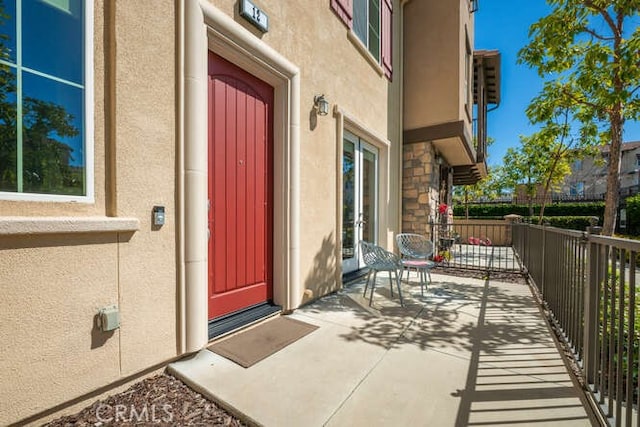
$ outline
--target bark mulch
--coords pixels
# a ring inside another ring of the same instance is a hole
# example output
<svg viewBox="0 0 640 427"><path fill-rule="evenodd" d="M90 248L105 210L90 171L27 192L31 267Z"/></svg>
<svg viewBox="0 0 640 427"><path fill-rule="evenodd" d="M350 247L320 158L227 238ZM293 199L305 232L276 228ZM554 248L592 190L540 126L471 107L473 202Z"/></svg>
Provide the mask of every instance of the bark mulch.
<svg viewBox="0 0 640 427"><path fill-rule="evenodd" d="M164 373L140 381L125 391L94 403L76 414L63 417L50 422L46 426L56 427L79 426L168 426L246 426L242 422L200 394L192 390L181 381L170 375Z"/></svg>
<svg viewBox="0 0 640 427"><path fill-rule="evenodd" d="M489 279L493 281L522 284L527 284L527 280L524 274L513 272L503 272L495 271L489 272L481 270L466 269L440 265L435 267L431 270L433 273L447 275L485 280Z"/></svg>

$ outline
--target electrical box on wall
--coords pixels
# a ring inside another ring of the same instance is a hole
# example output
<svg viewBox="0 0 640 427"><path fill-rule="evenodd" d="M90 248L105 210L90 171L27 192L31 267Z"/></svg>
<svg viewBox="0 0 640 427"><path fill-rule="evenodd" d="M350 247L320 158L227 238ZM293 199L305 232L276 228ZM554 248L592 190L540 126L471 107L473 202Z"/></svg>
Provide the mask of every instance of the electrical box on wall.
<svg viewBox="0 0 640 427"><path fill-rule="evenodd" d="M100 309L98 313L97 320L97 326L101 331L106 332L114 330L120 328L120 318L118 306L112 305Z"/></svg>

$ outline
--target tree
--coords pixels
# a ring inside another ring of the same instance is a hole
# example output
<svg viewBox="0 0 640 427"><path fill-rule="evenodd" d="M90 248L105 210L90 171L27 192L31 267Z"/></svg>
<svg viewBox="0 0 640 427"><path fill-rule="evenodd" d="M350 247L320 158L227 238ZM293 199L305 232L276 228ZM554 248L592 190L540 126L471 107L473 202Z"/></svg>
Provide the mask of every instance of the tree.
<svg viewBox="0 0 640 427"><path fill-rule="evenodd" d="M488 176L486 180L483 184L485 188L485 191L490 199L500 198L513 195L513 188L509 186L505 176L505 165L496 165L494 166L490 166Z"/></svg>
<svg viewBox="0 0 640 427"><path fill-rule="evenodd" d="M540 225L544 219L544 212L549 191L560 184L571 171L570 164L586 155L594 155L594 147L588 144L588 139L571 135L571 111L565 107L557 111L544 125L540 130L529 137L524 139L523 143L530 146L526 152L531 153L536 153L536 171L539 176L542 189L539 217ZM530 109L536 107L530 105Z"/></svg>
<svg viewBox="0 0 640 427"><path fill-rule="evenodd" d="M512 147L508 149L503 159L503 174L502 178L505 185L513 189L515 195L519 186L524 185L529 207L529 216L533 216L533 199L536 194L536 188L540 180L540 175L538 172L537 164L540 159L532 149L531 145L525 143L527 137L520 136L521 142L519 149Z"/></svg>
<svg viewBox="0 0 640 427"><path fill-rule="evenodd" d="M465 209L465 218L469 219L469 203L487 195L486 189L483 184L489 179L486 177L474 184L455 186L453 189L453 197L454 203L462 204Z"/></svg>
<svg viewBox="0 0 640 427"><path fill-rule="evenodd" d="M495 190L502 187L497 185L491 168L488 168L487 176L474 184L454 186L452 195L455 203L463 204L465 208L465 218L469 219L469 203L481 198L494 199L499 193ZM486 142L486 147L488 147L494 143L495 139L491 137L487 137ZM474 144L477 148L477 142L474 136Z"/></svg>
<svg viewBox="0 0 640 427"><path fill-rule="evenodd" d="M546 0L553 10L530 27L530 43L519 52L519 61L537 69L541 77L553 76L551 80L547 81L540 96L534 100L528 112L533 123L547 122L559 108L570 108L580 130L581 136L592 143L610 143L610 158L608 167L605 218L602 234L611 235L615 227L619 199L621 148L625 120L636 120L640 118L640 98L638 92L640 85L640 28L631 20L640 14L640 0Z"/></svg>

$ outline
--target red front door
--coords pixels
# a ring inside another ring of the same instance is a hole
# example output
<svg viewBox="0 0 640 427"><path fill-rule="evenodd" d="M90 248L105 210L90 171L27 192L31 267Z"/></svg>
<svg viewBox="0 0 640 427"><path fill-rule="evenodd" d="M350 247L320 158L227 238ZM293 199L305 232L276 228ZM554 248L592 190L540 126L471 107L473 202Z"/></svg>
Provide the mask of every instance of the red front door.
<svg viewBox="0 0 640 427"><path fill-rule="evenodd" d="M209 295L208 312L211 319L272 299L272 148L273 88L267 84L220 57L210 52L208 60L208 132L209 155L208 161L209 227Z"/></svg>

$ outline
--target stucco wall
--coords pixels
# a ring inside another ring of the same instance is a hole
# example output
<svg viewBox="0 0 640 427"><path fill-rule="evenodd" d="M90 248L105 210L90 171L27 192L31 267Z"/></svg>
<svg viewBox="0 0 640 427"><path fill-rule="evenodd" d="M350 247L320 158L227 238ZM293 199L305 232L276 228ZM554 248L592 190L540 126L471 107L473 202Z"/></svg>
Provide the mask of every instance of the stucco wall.
<svg viewBox="0 0 640 427"><path fill-rule="evenodd" d="M0 339L13 345L4 348L0 367L6 374L0 380L0 399L11 410L0 412L0 425L23 419L171 358L178 353L179 308L177 258L177 120L177 2L170 0L113 0L106 9L102 0L95 0L94 16L95 203L45 203L0 201L0 216L39 216L96 217L115 216L139 220L139 230L132 232L99 232L72 234L0 235L0 279L7 296L1 300L0 309L10 321L0 323ZM392 249L394 232L399 228L401 139L399 36L394 37L394 80L390 83L376 66L371 64L326 1L311 12L305 2L260 1L270 18L270 31L263 35L238 15L236 0L219 0L212 3L301 69L300 190L301 200L300 277L293 278L306 290L297 305L339 288L340 259L338 253L341 226L338 220L342 153L340 149L338 117L332 114L320 118L312 114L314 95L325 94L332 107L337 106L371 133L390 142L385 154L387 174L380 177L386 196L379 201L385 220L379 227L380 242ZM117 303L121 314L121 329L104 335L92 323L99 307ZM151 214L154 204L166 207L166 224L157 230L151 227ZM400 2L394 1L394 30L400 29ZM107 47L116 47L112 57Z"/></svg>
<svg viewBox="0 0 640 427"><path fill-rule="evenodd" d="M118 269L116 235L111 234L99 235L58 236L0 237L0 282L3 286L3 295L0 304L4 319L0 324L0 339L4 344L0 361L0 399L2 406L0 413L0 424L5 425L36 413L117 379L120 373L119 358L119 346L120 330L110 334L99 333L94 327L94 318L98 308L118 302L118 284L116 279Z"/></svg>
<svg viewBox="0 0 640 427"><path fill-rule="evenodd" d="M309 11L309 5L304 2L262 1L259 5L269 17L269 33L261 34L237 13L237 1L219 0L210 2L256 35L290 61L300 68L301 112L300 143L300 196L301 224L300 280L305 291L300 304L334 290L341 284L336 280L341 261L336 256L340 238L341 227L338 223L338 192L342 153L338 151L337 131L337 118L331 114L320 118L313 114L313 95L325 94L332 111L335 104L365 125L370 132L387 139L392 143L388 158L397 165L399 157L398 143L400 136L399 117L396 100L394 109L389 108L390 100L399 98L399 86L390 83L381 73L381 69L372 65L358 48L358 41L349 39L347 28L331 10L327 1ZM397 229L399 214L399 202L382 200L381 205L394 223L381 224L379 234L387 245L387 233ZM397 189L400 182L395 172L382 179L391 181L387 184ZM394 1L394 19L398 19L399 3ZM398 195L398 189L391 194Z"/></svg>
<svg viewBox="0 0 640 427"><path fill-rule="evenodd" d="M0 282L3 288L0 310L6 318L0 325L0 340L5 343L0 360L0 370L4 373L0 380L0 424L4 425L36 414L177 355L177 322L175 206L176 124L176 23L175 2L171 0L111 1L117 24L109 29L103 1L94 3L94 97L95 203L15 202L0 200L0 222L14 216L58 216L72 224L77 217L106 217L109 209L105 200L112 189L106 183L105 126L113 122L115 167L111 169L117 191L113 206L116 216L139 219L140 229L134 233L100 232L66 234L0 235ZM102 333L95 326L95 316L100 307L117 303L121 314L121 328L112 333ZM154 205L166 206L167 224L155 231L151 227L151 210ZM115 59L105 55L105 36L115 30ZM113 59L115 64L114 86L105 81L105 64ZM115 117L104 109L107 102L115 102ZM105 102L105 93L114 94Z"/></svg>
<svg viewBox="0 0 640 427"><path fill-rule="evenodd" d="M474 14L470 13L469 4L469 0L459 0L459 24L457 28L459 32L458 44L460 53L459 70L459 77L458 81L460 97L459 109L459 118L465 120L469 134L471 134L471 124L473 112L473 60L474 38ZM465 85L465 67L469 66L467 77L467 85ZM467 54L467 48L470 56L469 63L465 62L465 57ZM465 95L465 91L469 92L468 99Z"/></svg>
<svg viewBox="0 0 640 427"><path fill-rule="evenodd" d="M121 333L122 373L126 375L176 355L176 288L176 217L175 196L176 98L175 57L176 17L173 0L119 1L116 12L117 32L117 93L116 97L117 181L117 203L119 216L140 218L141 228L128 243L119 245L119 277L123 327ZM165 205L167 222L162 228L153 231L151 225L153 205Z"/></svg>
<svg viewBox="0 0 640 427"><path fill-rule="evenodd" d="M511 237L511 223L505 220L478 220L454 219L453 224L453 231L459 234L460 243L467 244L469 237L473 237L481 239L489 239L493 246L508 246L512 244Z"/></svg>
<svg viewBox="0 0 640 427"><path fill-rule="evenodd" d="M460 104L463 103L461 84L464 60L461 49L464 42L461 38L460 27L461 12L458 6L459 2L435 0L425 0L421 1L410 1L405 7L405 26L404 45L406 61L405 76L405 85L412 89L405 94L404 105L405 112L404 121L404 129L415 129L435 124L457 120L462 117Z"/></svg>

